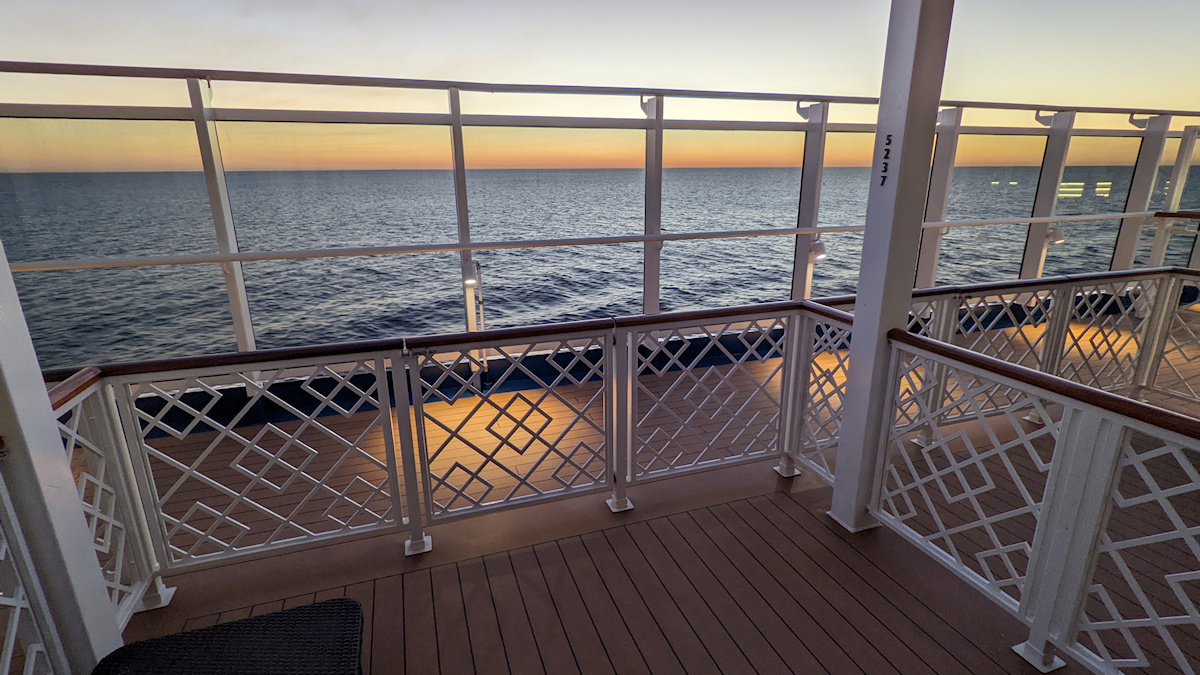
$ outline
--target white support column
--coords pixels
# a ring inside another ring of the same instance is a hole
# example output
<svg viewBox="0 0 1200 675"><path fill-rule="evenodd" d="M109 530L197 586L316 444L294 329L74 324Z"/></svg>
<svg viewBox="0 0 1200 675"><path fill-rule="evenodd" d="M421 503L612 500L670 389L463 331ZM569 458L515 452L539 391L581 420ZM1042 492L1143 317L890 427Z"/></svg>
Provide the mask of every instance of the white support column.
<svg viewBox="0 0 1200 675"><path fill-rule="evenodd" d="M1144 129L1143 137L1136 162L1125 207L1126 212L1145 211L1148 207L1156 180L1172 117L1168 115L1158 115L1142 121L1137 120L1131 114L1130 122ZM1129 269L1133 267L1143 222L1141 218L1122 219L1110 266L1111 270Z"/></svg>
<svg viewBox="0 0 1200 675"><path fill-rule="evenodd" d="M463 245L471 243L463 134L460 94L458 89L451 87L448 91L451 120L451 132L458 243ZM460 270L464 296L465 326L468 332L478 331L476 298L474 285L478 284L475 267L470 249L459 252L460 260Z"/></svg>
<svg viewBox="0 0 1200 675"><path fill-rule="evenodd" d="M1038 122L1049 126L1048 134L1031 216L1040 218L1053 215L1056 206L1059 189L1064 173L1071 135L1076 113L1072 111L1061 111L1049 116L1035 115ZM1047 252L1050 223L1036 223L1029 226L1019 277L1023 279L1040 278L1043 274Z"/></svg>
<svg viewBox="0 0 1200 675"><path fill-rule="evenodd" d="M1075 620L1090 577L1094 548L1105 519L1117 462L1121 449L1122 427L1096 410L1068 408L1064 411L1038 524L1033 541L1027 573L1021 596L1020 614L1030 620L1030 635L1027 641L1013 647L1015 651L1042 672L1049 672L1066 664L1050 652L1049 645L1054 639L1066 639Z"/></svg>
<svg viewBox="0 0 1200 675"><path fill-rule="evenodd" d="M215 118L211 105L211 85L206 81L192 78L187 80L202 161L219 252L223 254L235 253L239 251L217 132ZM255 339L241 261L221 263L233 321L236 340L239 351L255 351Z"/></svg>
<svg viewBox="0 0 1200 675"><path fill-rule="evenodd" d="M950 187L952 183L959 131L962 121L962 108L949 108L939 112L936 138L925 217L926 222L945 222ZM923 229L914 288L929 288L936 285L936 272L940 256L941 245L948 228Z"/></svg>
<svg viewBox="0 0 1200 675"><path fill-rule="evenodd" d="M889 346L886 334L892 328L903 328L907 323L925 203L954 0L893 0L891 8L858 289L841 438L839 445L831 516L852 532L877 525L868 510L883 427L890 415L888 395Z"/></svg>
<svg viewBox="0 0 1200 675"><path fill-rule="evenodd" d="M649 122L646 138L644 231L645 235L656 235L661 233L663 150L663 96L654 96L641 104ZM645 242L644 247L644 277L643 314L656 314L660 312L661 262L662 242Z"/></svg>
<svg viewBox="0 0 1200 675"><path fill-rule="evenodd" d="M808 123L805 133L802 170L797 222L797 228L817 228L828 119L829 103L819 102L802 108L799 102L796 110ZM796 235L794 258L793 279L791 299L810 299L812 290L813 261L813 248L818 236L810 234Z"/></svg>
<svg viewBox="0 0 1200 675"><path fill-rule="evenodd" d="M15 519L26 538L9 542L25 550L35 569L42 588L32 590L44 597L62 653L72 672L89 673L99 659L123 644L116 612L108 594L66 455L4 250L0 243L0 438L3 442L0 470L15 511Z"/></svg>

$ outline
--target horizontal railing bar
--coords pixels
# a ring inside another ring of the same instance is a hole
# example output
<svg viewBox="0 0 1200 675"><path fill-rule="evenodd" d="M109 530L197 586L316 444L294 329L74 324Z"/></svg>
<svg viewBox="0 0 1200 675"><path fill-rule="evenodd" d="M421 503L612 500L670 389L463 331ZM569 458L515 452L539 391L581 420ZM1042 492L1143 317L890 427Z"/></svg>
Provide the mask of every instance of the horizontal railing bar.
<svg viewBox="0 0 1200 675"><path fill-rule="evenodd" d="M304 110L248 108L214 108L214 119L225 122L364 124L449 125L452 117L447 113L424 113L369 111ZM0 103L0 117L32 119L68 119L193 121L191 108L177 107ZM462 117L464 126L534 128L647 129L652 122L639 118L469 114ZM803 132L809 130L810 122L722 120L664 120L664 128L669 130L790 131ZM967 126L959 128L959 134L994 135L1046 136L1049 130L1039 127ZM1142 130L1092 129L1077 128L1071 132L1075 136L1142 137ZM825 127L829 133L874 133L876 124L870 123L830 123ZM1181 130L1167 133L1170 138L1182 137Z"/></svg>
<svg viewBox="0 0 1200 675"><path fill-rule="evenodd" d="M641 315L494 329L483 331L417 337L348 342L211 355L108 364L87 368L98 372L98 377L118 377L160 372L171 372L229 366L246 366L313 358L348 358L361 354L409 350L426 350L449 345L474 347L480 344L522 340L556 339L564 335L603 331L619 327L628 327L685 321L708 321L750 315L806 311L843 323L852 324L854 316L805 300L793 300L708 310L686 311L649 315ZM68 378L55 387L65 387L79 368L43 370L43 378L49 382Z"/></svg>
<svg viewBox="0 0 1200 675"><path fill-rule="evenodd" d="M543 93L607 95L670 96L689 98L754 100L800 102L822 102L873 105L878 103L878 97L673 89L646 87L624 87L556 85L500 84L463 81L283 73L203 69L70 64L0 60L0 72L36 74L72 75L165 79L199 79L252 82L444 90L449 88L489 93ZM1200 111L1168 109L1088 106L946 100L941 102L941 106L1001 110L1023 110L1047 112L1072 111L1083 113L1163 115L1200 117Z"/></svg>
<svg viewBox="0 0 1200 675"><path fill-rule="evenodd" d="M864 225L849 226L824 226L816 228L777 228L773 229L581 238L437 244L372 247L354 247L284 251L273 251L157 256L134 256L15 262L9 263L12 272L37 272L94 269L136 268L162 266L330 258L494 250L525 249L655 242L705 240L810 234L814 235L864 231ZM925 223L922 227L964 227L1045 222L1071 222L1149 216L1154 212L1131 212L1131 213L1049 217Z"/></svg>
<svg viewBox="0 0 1200 675"><path fill-rule="evenodd" d="M926 228L949 227L969 227L1014 224L1082 222L1097 220L1106 220L1153 216L1155 212L1147 211L1129 212L1074 215L1069 216L1065 215L1040 217L1018 217L993 219L927 222L922 225Z"/></svg>
<svg viewBox="0 0 1200 675"><path fill-rule="evenodd" d="M96 367L87 367L78 370L68 377L57 383L48 390L48 394L52 409L56 411L63 405L96 383L101 380L101 370Z"/></svg>
<svg viewBox="0 0 1200 675"><path fill-rule="evenodd" d="M888 332L889 341L903 344L932 354L1036 387L1054 394L1195 439L1200 439L1200 420L1176 413L1141 402L1018 365L963 348L909 333L905 329L895 328Z"/></svg>
<svg viewBox="0 0 1200 675"><path fill-rule="evenodd" d="M1193 219L1197 219L1200 220L1200 211L1188 211L1166 212L1160 211L1153 213L1153 216L1157 218Z"/></svg>
<svg viewBox="0 0 1200 675"><path fill-rule="evenodd" d="M1159 267L1108 271L1020 280L987 282L952 286L944 286L922 289L914 289L912 297L916 299L947 295L975 296L1000 292L1005 293L1016 293L1037 288L1048 288L1065 285L1085 283L1094 283L1122 279L1136 279L1171 274L1177 274L1191 272L1182 268L1168 267Z"/></svg>

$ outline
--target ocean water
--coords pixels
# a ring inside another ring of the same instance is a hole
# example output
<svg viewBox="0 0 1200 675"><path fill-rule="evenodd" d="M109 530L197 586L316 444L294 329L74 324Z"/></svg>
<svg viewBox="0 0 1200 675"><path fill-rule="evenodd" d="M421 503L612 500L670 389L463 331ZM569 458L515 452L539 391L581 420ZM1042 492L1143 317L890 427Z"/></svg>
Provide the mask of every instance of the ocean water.
<svg viewBox="0 0 1200 675"><path fill-rule="evenodd" d="M222 277L217 264L147 268L16 274L18 290L43 368L226 352L236 349ZM201 173L83 173L79 174L0 174L0 237L11 262L102 256L216 252L217 248ZM264 348L460 331L464 322L457 253L245 263L244 272L258 346ZM240 246L247 251L454 242L456 231L452 176L445 171L230 172L228 184ZM484 170L467 172L473 240L492 241L638 234L642 227L644 177L642 170ZM638 313L641 301L642 246L620 245L475 252L482 267L487 326L500 327ZM793 238L781 237L665 243L662 259L662 308L667 311L786 300L792 271ZM676 169L664 171L663 230L681 232L795 227L800 169ZM949 284L1016 279L1027 228L1019 226L953 228L944 241L937 280ZM961 167L956 170L947 214L950 220L1028 215L1039 174L1037 167ZM1047 275L1107 270L1118 225L1117 220L1064 224L1068 242L1050 249ZM1063 181L1085 183L1082 197L1059 199L1058 214L1116 212L1124 208L1131 167L1068 167ZM865 218L868 168L825 169L819 220L822 225L860 225ZM814 271L815 296L853 293L858 275L861 234L825 235L829 258ZM1175 236L1166 262L1185 263L1192 240ZM1200 208L1200 178L1186 185L1183 208ZM1161 204L1169 167L1163 167L1153 201ZM1149 256L1150 236L1144 233L1139 262Z"/></svg>

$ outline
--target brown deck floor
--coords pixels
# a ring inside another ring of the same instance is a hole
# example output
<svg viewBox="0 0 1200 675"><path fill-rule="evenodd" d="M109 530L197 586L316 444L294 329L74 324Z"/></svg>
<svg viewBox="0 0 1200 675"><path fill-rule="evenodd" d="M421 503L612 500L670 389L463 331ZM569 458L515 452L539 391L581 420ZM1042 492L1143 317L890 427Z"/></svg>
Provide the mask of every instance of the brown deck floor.
<svg viewBox="0 0 1200 675"><path fill-rule="evenodd" d="M781 492L705 507L438 566L327 589L190 619L184 628L195 628L333 597L352 596L363 605L366 622L363 659L364 673L661 673L684 672L773 673L998 673L1035 672L1010 649L1027 635L1018 622L888 530L849 535L823 515L828 489L792 494Z"/></svg>

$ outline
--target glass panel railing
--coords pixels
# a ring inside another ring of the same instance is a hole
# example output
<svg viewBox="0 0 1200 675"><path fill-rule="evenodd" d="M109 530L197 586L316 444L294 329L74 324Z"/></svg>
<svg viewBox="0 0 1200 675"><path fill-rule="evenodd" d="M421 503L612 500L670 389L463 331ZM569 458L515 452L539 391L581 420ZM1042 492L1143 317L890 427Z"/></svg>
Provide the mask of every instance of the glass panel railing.
<svg viewBox="0 0 1200 675"><path fill-rule="evenodd" d="M804 148L804 133L783 131L697 131L671 130L664 133L662 227L664 233L709 232L795 228ZM662 311L733 305L787 299L790 295L794 240L789 237L759 237L701 242L665 242L662 259Z"/></svg>
<svg viewBox="0 0 1200 675"><path fill-rule="evenodd" d="M644 188L645 132L640 130L470 127L463 129L472 238L476 241L517 241L638 235L644 233ZM474 259L482 266L487 326L494 327L542 323L603 315L600 308L609 306L641 311L641 246L596 246L475 252Z"/></svg>
<svg viewBox="0 0 1200 675"><path fill-rule="evenodd" d="M865 224L874 137L871 133L836 132L827 134L826 147L818 222L822 226L861 226ZM813 285L813 297L840 295L854 292L857 286L862 247L862 232L822 234L828 256L825 261L814 266Z"/></svg>
<svg viewBox="0 0 1200 675"><path fill-rule="evenodd" d="M1079 215L1123 212L1127 198L1134 165L1141 142L1139 138L1097 137L1078 137L1071 140L1067 157L1067 164L1059 189L1055 215ZM1057 227L1065 236L1065 243L1049 246L1043 276L1105 271L1109 268L1121 220L1101 220L1063 223Z"/></svg>
<svg viewBox="0 0 1200 675"><path fill-rule="evenodd" d="M83 258L216 253L216 238L193 124L188 122L105 120L0 119L0 235L10 262L67 261ZM14 276L42 367L47 368L102 362L227 351L233 343L228 304L219 268L212 265L144 269L23 272Z"/></svg>
<svg viewBox="0 0 1200 675"><path fill-rule="evenodd" d="M954 172L947 204L946 221L1010 218L1028 216L1032 211L1046 139L1039 136L962 135L958 140ZM937 274L938 285L950 285L1014 279L1018 277L1028 230L1027 224L950 228L943 238ZM982 255L990 262L987 266L978 264Z"/></svg>

